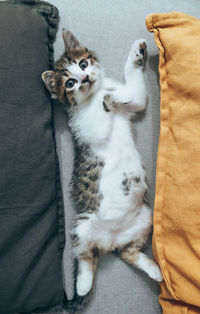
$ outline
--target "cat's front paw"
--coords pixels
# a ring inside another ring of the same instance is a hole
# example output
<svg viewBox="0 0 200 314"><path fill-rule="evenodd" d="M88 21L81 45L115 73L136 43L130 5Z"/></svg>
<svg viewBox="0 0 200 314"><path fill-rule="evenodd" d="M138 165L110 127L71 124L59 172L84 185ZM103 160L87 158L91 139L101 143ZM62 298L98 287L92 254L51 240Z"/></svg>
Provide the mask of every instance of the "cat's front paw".
<svg viewBox="0 0 200 314"><path fill-rule="evenodd" d="M108 112L112 111L114 107L114 99L112 94L108 93L109 94L105 94L104 97L103 102L103 106L105 111Z"/></svg>
<svg viewBox="0 0 200 314"><path fill-rule="evenodd" d="M145 63L147 58L147 45L145 40L143 39L138 39L133 43L131 51L132 57L132 61L134 65L134 66L144 68Z"/></svg>

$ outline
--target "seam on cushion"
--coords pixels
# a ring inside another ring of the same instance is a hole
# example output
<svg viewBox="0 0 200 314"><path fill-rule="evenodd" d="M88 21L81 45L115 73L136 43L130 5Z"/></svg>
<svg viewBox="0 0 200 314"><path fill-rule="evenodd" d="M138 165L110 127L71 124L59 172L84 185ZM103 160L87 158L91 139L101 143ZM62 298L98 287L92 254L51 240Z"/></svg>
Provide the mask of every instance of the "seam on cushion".
<svg viewBox="0 0 200 314"><path fill-rule="evenodd" d="M52 107L52 131L54 143L55 155L55 179L56 199L57 205L58 225L58 233L59 247L60 249L64 249L65 245L65 228L64 211L64 207L62 190L61 183L60 174L59 161L57 153L57 146L55 138L54 116L53 103L53 101L51 101Z"/></svg>
<svg viewBox="0 0 200 314"><path fill-rule="evenodd" d="M166 158L164 157L167 149L166 144L161 144L163 141L163 137L165 138L169 129L168 124L169 118L169 100L168 85L166 64L165 55L165 49L162 43L161 39L159 35L159 30L156 28L154 32L156 42L160 51L160 61L159 66L160 76L161 96L161 117L160 132L158 150L156 178L155 204L158 203L157 208L158 209L154 208L154 228L153 245L156 255L164 276L167 287L173 297L177 300L180 300L175 294L174 290L172 287L172 281L166 265L167 264L164 257L164 249L162 237L163 229L162 230L163 212L162 207L163 201L162 203L164 193L166 176L165 175ZM160 245L159 250L157 247L157 241ZM166 270L168 275L166 278Z"/></svg>

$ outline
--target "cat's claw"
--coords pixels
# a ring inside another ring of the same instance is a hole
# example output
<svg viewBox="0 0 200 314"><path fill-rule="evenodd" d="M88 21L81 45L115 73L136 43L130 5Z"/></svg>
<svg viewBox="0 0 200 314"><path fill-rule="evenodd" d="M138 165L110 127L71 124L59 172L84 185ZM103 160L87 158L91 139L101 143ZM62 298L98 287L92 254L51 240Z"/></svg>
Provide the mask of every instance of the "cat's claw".
<svg viewBox="0 0 200 314"><path fill-rule="evenodd" d="M137 67L145 68L144 67L147 57L147 45L145 39L138 39L133 43L131 52L132 54L132 58L133 64Z"/></svg>

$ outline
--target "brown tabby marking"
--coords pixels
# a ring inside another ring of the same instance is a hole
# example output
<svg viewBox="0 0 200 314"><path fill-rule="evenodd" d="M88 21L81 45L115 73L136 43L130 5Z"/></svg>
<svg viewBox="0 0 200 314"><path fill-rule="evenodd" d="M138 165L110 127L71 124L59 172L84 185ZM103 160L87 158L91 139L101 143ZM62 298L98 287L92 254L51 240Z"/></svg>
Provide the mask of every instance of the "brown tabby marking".
<svg viewBox="0 0 200 314"><path fill-rule="evenodd" d="M93 248L95 249L89 250L88 251L84 253L79 256L79 264L82 261L88 262L87 263L91 270L93 274L93 280L94 282L95 274L97 267L99 259L100 253L98 248Z"/></svg>
<svg viewBox="0 0 200 314"><path fill-rule="evenodd" d="M72 195L76 209L77 213L82 214L80 213L85 213L85 214L94 212L98 209L102 198L102 196L99 191L99 184L101 173L104 163L92 155L88 147L82 144L76 145L76 140L74 139L75 146L74 167L72 182L73 189L72 190Z"/></svg>
<svg viewBox="0 0 200 314"><path fill-rule="evenodd" d="M132 188L134 182L137 183L141 182L140 181L140 177L136 176L135 176L132 174L128 174L124 173L124 177L125 177L122 182L123 187L125 195L129 195L130 191Z"/></svg>

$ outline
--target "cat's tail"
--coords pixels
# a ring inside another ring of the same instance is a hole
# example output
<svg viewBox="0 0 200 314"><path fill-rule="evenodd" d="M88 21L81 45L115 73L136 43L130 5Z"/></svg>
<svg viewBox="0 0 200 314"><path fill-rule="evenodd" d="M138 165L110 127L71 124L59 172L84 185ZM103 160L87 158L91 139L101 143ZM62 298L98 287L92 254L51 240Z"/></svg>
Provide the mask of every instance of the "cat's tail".
<svg viewBox="0 0 200 314"><path fill-rule="evenodd" d="M65 295L63 305L63 309L72 313L76 313L84 309L88 302L91 297L92 291L89 291L87 295L83 296L79 296L76 292L75 294L73 298L74 299L68 300L67 298L65 293Z"/></svg>

